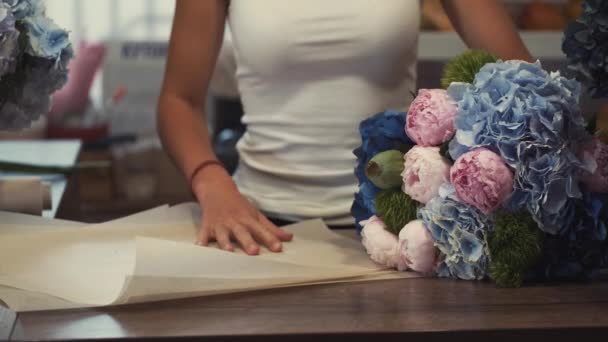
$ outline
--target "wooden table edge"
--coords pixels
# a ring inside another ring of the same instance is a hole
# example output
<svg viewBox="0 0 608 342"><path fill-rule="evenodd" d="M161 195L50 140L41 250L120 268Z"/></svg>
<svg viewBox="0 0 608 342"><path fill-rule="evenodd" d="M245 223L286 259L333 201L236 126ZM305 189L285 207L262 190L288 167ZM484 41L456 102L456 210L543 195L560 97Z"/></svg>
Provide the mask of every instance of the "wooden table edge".
<svg viewBox="0 0 608 342"><path fill-rule="evenodd" d="M130 336L111 338L100 338L101 341L141 341L145 340L160 341L187 341L220 342L238 341L249 342L296 342L303 341L307 342L340 341L354 342L359 341L369 342L392 341L403 342L405 337L410 342L443 342L451 340L472 342L479 341L487 342L490 338L492 342L505 341L511 342L515 339L522 341L547 341L556 342L565 341L570 342L574 339L584 339L588 341L602 341L608 333L608 327L579 327L577 328L528 328L473 330L441 331L406 331L402 332L380 331L373 332L319 333L258 334L212 335L206 336L202 335L180 336L148 336L144 337ZM97 339L62 339L60 340L73 342L84 341L92 341ZM15 337L14 341L19 341L19 337ZM45 341L43 338L37 341Z"/></svg>

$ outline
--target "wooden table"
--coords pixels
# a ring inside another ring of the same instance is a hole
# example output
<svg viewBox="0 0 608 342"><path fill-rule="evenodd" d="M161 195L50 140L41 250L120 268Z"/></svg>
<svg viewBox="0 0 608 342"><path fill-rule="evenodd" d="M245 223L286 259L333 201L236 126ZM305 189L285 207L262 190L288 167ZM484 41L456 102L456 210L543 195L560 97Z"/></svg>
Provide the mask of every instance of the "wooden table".
<svg viewBox="0 0 608 342"><path fill-rule="evenodd" d="M137 338L177 338L204 341L228 341L237 336L246 341L341 341L336 335L343 335L345 341L360 340L372 341L393 340L402 342L425 341L496 341L532 338L539 342L550 341L586 342L608 340L608 280L587 284L568 284L530 287L519 289L497 289L494 285L485 283L434 279L411 279L406 280L327 285L253 292L234 295L181 300L120 307L52 312L24 313L17 315L0 307L0 340L69 340Z"/></svg>
<svg viewBox="0 0 608 342"><path fill-rule="evenodd" d="M30 313L19 314L12 330L12 340L44 340L140 338L153 337L177 337L207 341L223 341L238 336L246 340L272 341L295 340L335 341L338 334L347 334L345 340L360 339L412 341L466 340L509 339L536 336L538 341L552 341L580 339L586 341L608 339L608 282L514 289L497 289L492 284L436 279L410 279L364 283L338 284L257 292L101 309ZM9 324L0 324L0 328Z"/></svg>

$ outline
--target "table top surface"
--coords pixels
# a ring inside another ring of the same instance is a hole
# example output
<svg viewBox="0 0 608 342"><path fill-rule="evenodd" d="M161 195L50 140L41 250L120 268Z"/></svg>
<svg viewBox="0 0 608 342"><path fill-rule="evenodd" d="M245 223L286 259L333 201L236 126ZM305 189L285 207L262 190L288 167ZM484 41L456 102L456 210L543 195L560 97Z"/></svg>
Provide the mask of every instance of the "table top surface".
<svg viewBox="0 0 608 342"><path fill-rule="evenodd" d="M425 341L445 340L447 334L451 339L471 341L481 339L513 339L538 333L551 335L550 341L583 339L598 333L608 336L608 283L606 279L589 284L578 283L527 287L519 289L500 289L489 283L426 278L311 286L259 291L228 295L104 308L15 314L0 307L0 340L69 340L168 337L192 338L198 340L230 340L236 335L247 340L274 341L293 340L336 340L336 334L350 334L349 342L356 336L374 340Z"/></svg>
<svg viewBox="0 0 608 342"><path fill-rule="evenodd" d="M604 280L589 284L565 284L550 286L537 286L518 289L500 289L489 283L472 282L441 279L420 278L412 279L324 285L253 292L229 295L105 308L66 311L25 313L19 314L12 330L12 340L45 340L164 337L196 337L200 339L219 340L234 335L267 341L283 339L287 336L298 337L314 335L317 340L329 339L336 334L374 334L375 338L406 335L430 337L447 332L451 334L490 334L499 332L514 337L526 331L550 333L567 336L563 331L577 331L577 336L585 332L608 334L608 282Z"/></svg>

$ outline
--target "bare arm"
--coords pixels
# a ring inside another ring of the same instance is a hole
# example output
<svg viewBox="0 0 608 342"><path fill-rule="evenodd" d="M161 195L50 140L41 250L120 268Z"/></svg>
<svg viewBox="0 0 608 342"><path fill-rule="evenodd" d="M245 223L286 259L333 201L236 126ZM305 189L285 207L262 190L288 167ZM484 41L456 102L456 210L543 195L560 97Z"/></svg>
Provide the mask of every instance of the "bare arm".
<svg viewBox="0 0 608 342"><path fill-rule="evenodd" d="M196 168L202 161L216 159L212 147L204 111L206 96L210 80L222 42L226 12L226 3L222 0L177 0L166 71L158 106L158 125L161 138L166 150L188 180ZM205 186L202 178L221 180L230 185L225 179L230 177L226 172L217 167L210 167L199 174L193 183L193 190L197 196L203 196L205 192L200 189ZM207 173L210 177L201 177Z"/></svg>
<svg viewBox="0 0 608 342"><path fill-rule="evenodd" d="M521 60L532 61L533 59L530 53L523 43L511 18L502 4L499 0L442 0L443 5L452 23L463 40L470 48L481 49L491 52L504 59L517 59Z"/></svg>
<svg viewBox="0 0 608 342"><path fill-rule="evenodd" d="M222 168L215 165L196 171L201 162L216 159L212 146L206 119L204 114L205 100L210 80L222 42L228 3L224 0L176 0L176 8L165 75L158 106L158 126L163 145L188 180L192 179L192 190L196 195L203 212L202 225L197 238L197 243L207 245L209 241L216 240L222 249L233 251L231 240L236 240L248 254L259 254L259 243L264 244L271 250L277 252L282 250L281 241L289 241L292 235L277 228L246 199L241 195L227 172Z"/></svg>

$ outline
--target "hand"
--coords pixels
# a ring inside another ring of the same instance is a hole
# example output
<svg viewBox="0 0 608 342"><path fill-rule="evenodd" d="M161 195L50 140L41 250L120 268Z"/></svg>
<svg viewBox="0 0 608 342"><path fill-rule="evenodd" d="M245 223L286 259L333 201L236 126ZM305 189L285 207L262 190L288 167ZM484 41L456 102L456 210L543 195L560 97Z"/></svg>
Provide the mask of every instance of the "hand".
<svg viewBox="0 0 608 342"><path fill-rule="evenodd" d="M195 179L195 190L203 213L202 218L202 225L197 237L197 244L206 246L211 241L217 241L221 249L228 251L235 251L232 241L236 241L248 255L257 255L260 251L260 243L273 252L282 252L282 242L290 241L293 237L291 233L285 231L275 226L244 197L240 193L230 177L225 171L218 168L209 168L201 178L214 181L207 181Z"/></svg>

